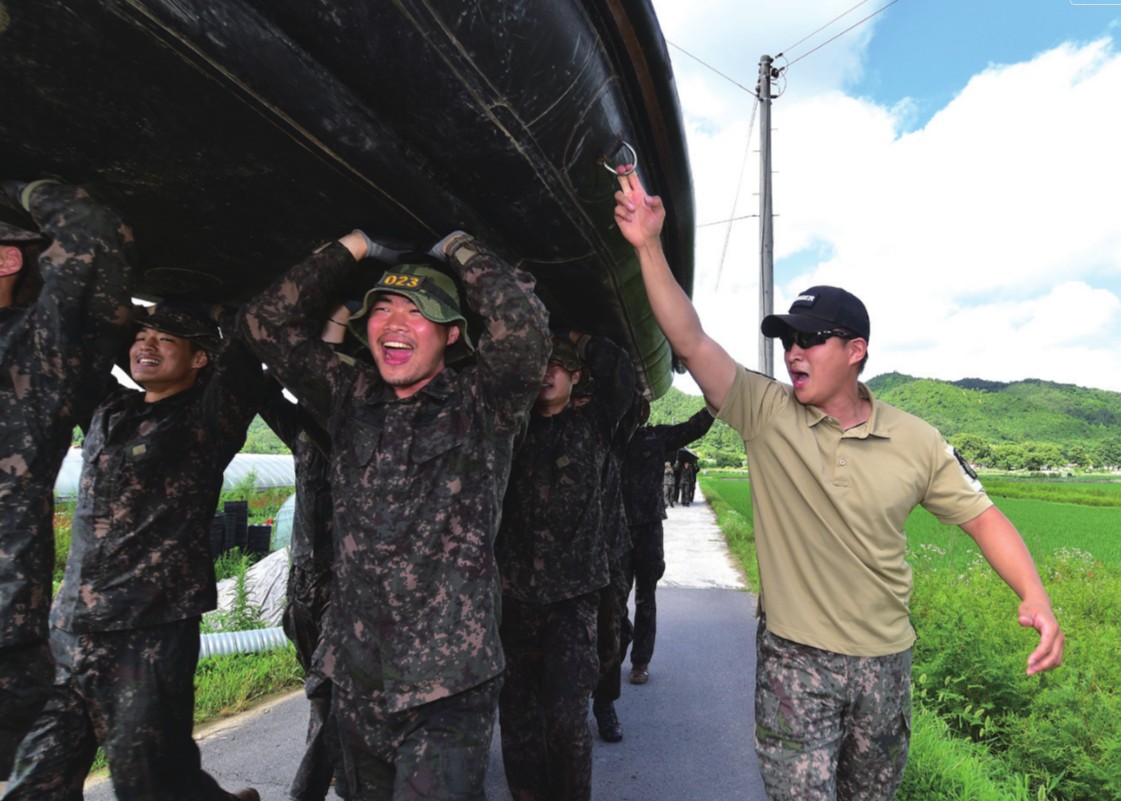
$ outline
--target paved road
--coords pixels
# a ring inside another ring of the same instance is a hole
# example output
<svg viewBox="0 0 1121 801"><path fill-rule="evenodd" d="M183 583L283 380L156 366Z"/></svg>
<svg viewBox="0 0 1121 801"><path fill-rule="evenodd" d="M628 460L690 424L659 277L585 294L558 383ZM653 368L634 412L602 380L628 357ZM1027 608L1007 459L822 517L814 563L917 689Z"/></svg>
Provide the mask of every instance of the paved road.
<svg viewBox="0 0 1121 801"><path fill-rule="evenodd" d="M754 597L742 589L742 580L730 560L709 506L699 501L688 507L671 507L666 525L667 572L659 591L658 642L648 684L636 687L625 682L617 708L624 730L623 742L609 745L595 738L592 799L603 801L764 801L751 739L754 672ZM254 785L265 801L286 801L288 784L301 754L307 707L302 694L295 693L197 733L205 768L230 790ZM511 801L504 779L496 731L487 787L489 801ZM111 801L113 794L107 782L92 779L85 792L87 801Z"/></svg>

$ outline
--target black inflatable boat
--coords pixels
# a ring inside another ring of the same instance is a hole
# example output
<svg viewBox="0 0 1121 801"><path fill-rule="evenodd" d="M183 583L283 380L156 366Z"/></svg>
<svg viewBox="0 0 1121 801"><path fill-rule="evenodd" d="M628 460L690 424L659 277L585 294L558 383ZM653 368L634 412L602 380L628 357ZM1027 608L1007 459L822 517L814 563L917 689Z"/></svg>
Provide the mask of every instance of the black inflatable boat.
<svg viewBox="0 0 1121 801"><path fill-rule="evenodd" d="M613 165L636 158L644 181L668 203L666 249L681 284L691 290L694 221L690 177L681 117L667 51L653 10L648 0L27 0L0 0L0 177L32 178L46 171L92 187L114 202L135 227L144 267L138 294L151 300L172 292L238 304L320 243L359 226L374 234L428 244L456 227L475 233L536 274L541 294L558 324L607 334L630 347L651 398L660 396L672 383L671 355L651 316L631 250L612 227Z"/></svg>

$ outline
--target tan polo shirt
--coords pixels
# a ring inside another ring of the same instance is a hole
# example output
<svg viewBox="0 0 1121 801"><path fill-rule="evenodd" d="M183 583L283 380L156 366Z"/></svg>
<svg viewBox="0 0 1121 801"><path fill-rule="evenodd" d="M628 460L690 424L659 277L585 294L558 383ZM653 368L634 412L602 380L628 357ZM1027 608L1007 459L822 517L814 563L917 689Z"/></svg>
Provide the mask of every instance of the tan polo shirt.
<svg viewBox="0 0 1121 801"><path fill-rule="evenodd" d="M791 387L740 367L723 408L713 413L742 435L749 461L756 541L762 587L760 602L770 631L783 638L833 652L858 656L879 656L897 653L911 646L915 638L907 610L912 589L911 567L905 560L905 520L920 503L945 524L959 525L973 519L993 505L978 481L967 472L939 432L921 419L874 400L865 385L859 391L873 403L868 421L847 431L816 407L799 404Z"/></svg>

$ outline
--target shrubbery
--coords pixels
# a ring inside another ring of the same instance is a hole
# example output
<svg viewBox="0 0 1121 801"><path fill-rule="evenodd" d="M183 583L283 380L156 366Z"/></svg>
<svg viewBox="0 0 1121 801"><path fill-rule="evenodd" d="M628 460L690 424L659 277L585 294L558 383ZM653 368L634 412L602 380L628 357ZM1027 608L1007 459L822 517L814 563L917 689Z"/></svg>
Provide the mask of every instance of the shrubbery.
<svg viewBox="0 0 1121 801"><path fill-rule="evenodd" d="M986 746L992 754L1031 778L1034 788L1045 787L1049 798L1084 801L1121 798L1121 567L1101 563L1078 550L1064 549L1038 560L1057 614L1068 639L1065 666L1035 677L1026 677L1026 658L1038 641L1034 631L1015 626L1016 599L995 573L980 561L963 571L943 564L927 554L917 557L913 619L920 638L915 649L915 701L936 711L954 733Z"/></svg>

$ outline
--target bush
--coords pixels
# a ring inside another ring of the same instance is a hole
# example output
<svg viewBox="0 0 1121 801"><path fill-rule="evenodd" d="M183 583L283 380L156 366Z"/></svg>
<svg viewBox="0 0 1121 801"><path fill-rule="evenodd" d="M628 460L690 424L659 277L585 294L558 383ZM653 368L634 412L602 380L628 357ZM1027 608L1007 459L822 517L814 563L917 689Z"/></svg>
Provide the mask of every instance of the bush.
<svg viewBox="0 0 1121 801"><path fill-rule="evenodd" d="M218 610L206 613L202 618L202 632L242 631L265 628L267 624L263 617L262 607L251 602L247 581L247 573L249 568L256 560L255 556L242 553L239 549L233 548L220 556L215 564L215 570L220 580L230 577L236 577L235 592L233 602L228 610Z"/></svg>
<svg viewBox="0 0 1121 801"><path fill-rule="evenodd" d="M1062 801L1095 801L1121 797L1121 622L1121 570L1076 550L1062 549L1039 562L1056 612L1067 636L1066 663L1059 669L1031 677L1026 676L1026 658L1039 641L1036 632L1016 625L1017 598L979 557L965 569L944 563L930 546L914 556L916 584L912 613L917 635L914 666L916 699L944 719L948 730L992 751L1003 763L1014 765L1037 791Z"/></svg>
<svg viewBox="0 0 1121 801"><path fill-rule="evenodd" d="M912 718L912 733L908 764L895 801L1044 801L1049 798L1045 787L1032 793L1030 778L1007 768L1005 763L994 759L984 746L955 738L944 721L936 713L916 703Z"/></svg>

